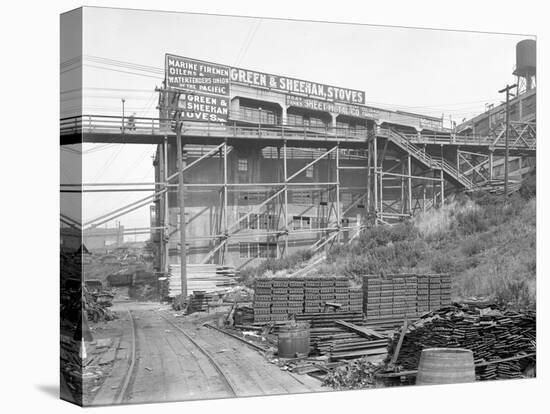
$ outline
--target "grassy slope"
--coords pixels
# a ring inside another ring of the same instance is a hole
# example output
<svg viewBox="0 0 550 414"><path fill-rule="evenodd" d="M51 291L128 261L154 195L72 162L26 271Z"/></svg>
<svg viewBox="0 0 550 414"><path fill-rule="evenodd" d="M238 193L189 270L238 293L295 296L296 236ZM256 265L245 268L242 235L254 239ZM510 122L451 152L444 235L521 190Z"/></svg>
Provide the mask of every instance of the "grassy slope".
<svg viewBox="0 0 550 414"><path fill-rule="evenodd" d="M535 199L526 200L517 195L505 202L498 197L487 196L473 201L467 198L456 201L437 212L419 216L414 221L391 227L380 227L368 230L356 244L333 249L330 253L326 264L320 271L325 274L344 274L351 277L358 277L370 273L413 272L450 272L454 277L453 291L456 298L475 296L490 296L502 303L520 307L534 306L535 302L536 250L535 246L536 230Z"/></svg>
<svg viewBox="0 0 550 414"><path fill-rule="evenodd" d="M453 292L455 299L471 297L491 297L500 303L517 307L535 306L536 294L536 218L535 181L534 177L529 187L505 200L500 196L485 195L473 198L462 196L437 211L419 215L412 221L392 226L380 226L366 230L353 244L334 247L327 254L327 262L318 268L318 275L345 275L359 283L362 275L368 274L413 272L424 273L450 273L453 277ZM282 274L301 267L312 256L305 251L296 253L285 259L266 261L258 267L245 269L241 273L242 281L251 287L255 278L262 275Z"/></svg>

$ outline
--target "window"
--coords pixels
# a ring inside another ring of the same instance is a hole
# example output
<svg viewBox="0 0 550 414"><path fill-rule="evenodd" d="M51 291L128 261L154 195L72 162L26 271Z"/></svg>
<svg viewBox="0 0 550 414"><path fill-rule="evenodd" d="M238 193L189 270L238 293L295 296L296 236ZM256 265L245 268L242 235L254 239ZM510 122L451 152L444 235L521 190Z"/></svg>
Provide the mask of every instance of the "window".
<svg viewBox="0 0 550 414"><path fill-rule="evenodd" d="M293 219L293 228L294 230L303 229L310 229L311 227L311 217L305 216L294 216Z"/></svg>
<svg viewBox="0 0 550 414"><path fill-rule="evenodd" d="M242 158L238 159L238 171L244 172L248 171L248 160L246 159L240 159Z"/></svg>
<svg viewBox="0 0 550 414"><path fill-rule="evenodd" d="M259 214L258 216L259 224L259 228L262 229L270 229L273 227L272 222L273 224L273 219L272 215L266 214Z"/></svg>
<svg viewBox="0 0 550 414"><path fill-rule="evenodd" d="M240 230L244 230L248 228L248 221L249 217L244 218L240 223L239 221L239 228ZM239 220L246 216L246 213L239 213Z"/></svg>
<svg viewBox="0 0 550 414"><path fill-rule="evenodd" d="M306 169L306 177L309 178L313 178L313 168L314 166L312 165Z"/></svg>
<svg viewBox="0 0 550 414"><path fill-rule="evenodd" d="M292 202L296 204L306 205L310 205L313 203L313 199L312 192L310 191L296 191L292 193Z"/></svg>
<svg viewBox="0 0 550 414"><path fill-rule="evenodd" d="M254 258L258 257L258 244L256 243L250 243L249 246L249 256L250 258Z"/></svg>
<svg viewBox="0 0 550 414"><path fill-rule="evenodd" d="M249 256L249 244L247 243L241 243L243 242L239 243L239 252L240 258L248 258Z"/></svg>
<svg viewBox="0 0 550 414"><path fill-rule="evenodd" d="M258 218L257 214L250 214L249 219L249 227L247 228L253 229L257 229Z"/></svg>

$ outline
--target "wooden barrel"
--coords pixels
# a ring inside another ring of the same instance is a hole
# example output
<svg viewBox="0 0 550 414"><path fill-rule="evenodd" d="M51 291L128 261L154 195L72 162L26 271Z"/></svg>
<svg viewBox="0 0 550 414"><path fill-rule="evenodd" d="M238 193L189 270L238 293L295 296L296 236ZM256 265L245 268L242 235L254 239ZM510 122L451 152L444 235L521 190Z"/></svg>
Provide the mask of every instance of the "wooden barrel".
<svg viewBox="0 0 550 414"><path fill-rule="evenodd" d="M298 322L296 323L291 323L281 326L278 333L278 356L281 358L295 358L299 356L307 356L309 352L310 334L309 324L305 322Z"/></svg>
<svg viewBox="0 0 550 414"><path fill-rule="evenodd" d="M416 385L450 384L471 382L475 381L475 370L474 365L473 352L467 349L453 348L430 348L422 350L416 380Z"/></svg>

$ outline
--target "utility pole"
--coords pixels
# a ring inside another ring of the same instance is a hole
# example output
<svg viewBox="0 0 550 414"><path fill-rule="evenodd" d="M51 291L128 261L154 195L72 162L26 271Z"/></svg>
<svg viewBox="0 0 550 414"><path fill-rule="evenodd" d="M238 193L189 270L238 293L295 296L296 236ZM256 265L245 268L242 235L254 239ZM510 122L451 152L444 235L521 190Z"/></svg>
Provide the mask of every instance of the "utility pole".
<svg viewBox="0 0 550 414"><path fill-rule="evenodd" d="M184 166L182 142L181 134L182 130L181 112L176 109L176 136L177 156L178 178L179 178L178 185L179 210L180 224L180 270L182 294L181 298L183 303L187 297L187 279L186 256L186 224L185 211L184 188L183 170Z"/></svg>
<svg viewBox="0 0 550 414"><path fill-rule="evenodd" d="M505 183L504 192L505 198L508 194L509 167L509 141L510 109L509 100L511 95L512 97L515 96L509 92L513 89L517 87L517 83L512 85L508 85L504 88L498 91L500 93L506 93L506 119L505 142Z"/></svg>

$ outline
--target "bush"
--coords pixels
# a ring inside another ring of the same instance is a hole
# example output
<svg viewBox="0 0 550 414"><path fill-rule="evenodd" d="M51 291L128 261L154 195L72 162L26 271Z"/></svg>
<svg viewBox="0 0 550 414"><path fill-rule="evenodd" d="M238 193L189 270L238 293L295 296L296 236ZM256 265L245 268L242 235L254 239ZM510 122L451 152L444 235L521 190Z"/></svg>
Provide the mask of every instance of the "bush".
<svg viewBox="0 0 550 414"><path fill-rule="evenodd" d="M530 199L536 196L536 171L533 171L522 183L521 187L519 191L520 195L525 199Z"/></svg>
<svg viewBox="0 0 550 414"><path fill-rule="evenodd" d="M467 256L472 256L477 254L485 250L485 243L479 238L468 238L463 241L463 243L461 251Z"/></svg>
<svg viewBox="0 0 550 414"><path fill-rule="evenodd" d="M525 308L533 306L531 293L527 281L523 280L506 280L502 283L498 284L495 296L496 301L499 305L516 307L521 308Z"/></svg>
<svg viewBox="0 0 550 414"><path fill-rule="evenodd" d="M488 225L487 221L484 216L482 210L478 209L474 209L463 212L458 212L455 216L456 223L455 228L464 234L468 235L484 231L488 229Z"/></svg>
<svg viewBox="0 0 550 414"><path fill-rule="evenodd" d="M440 255L435 257L431 264L431 269L436 273L448 273L452 271L454 271L454 263L448 256Z"/></svg>

